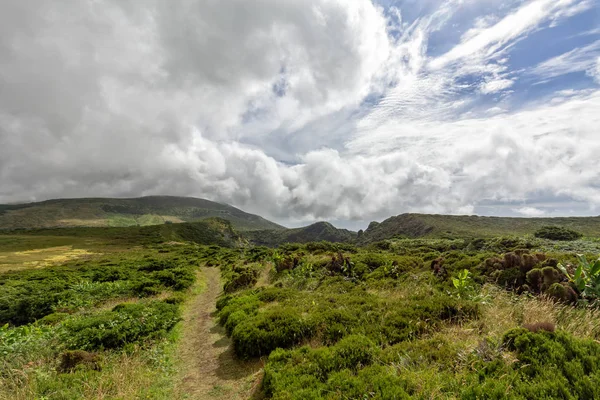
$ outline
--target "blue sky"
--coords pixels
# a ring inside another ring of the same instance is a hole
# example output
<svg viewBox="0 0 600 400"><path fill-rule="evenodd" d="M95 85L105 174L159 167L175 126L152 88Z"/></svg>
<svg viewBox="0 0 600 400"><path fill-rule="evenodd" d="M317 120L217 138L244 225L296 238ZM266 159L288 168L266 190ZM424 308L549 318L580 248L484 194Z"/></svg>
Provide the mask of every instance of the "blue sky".
<svg viewBox="0 0 600 400"><path fill-rule="evenodd" d="M156 194L197 196L228 203L291 226L322 220L357 229L373 221L406 212L527 216L597 215L600 204L600 169L597 162L600 146L600 0L339 0L181 1L173 8L158 0L137 3L109 0L83 1L73 4L10 0L0 6L0 82L5 89L0 94L0 202L32 201L60 197L101 196L127 197Z"/></svg>

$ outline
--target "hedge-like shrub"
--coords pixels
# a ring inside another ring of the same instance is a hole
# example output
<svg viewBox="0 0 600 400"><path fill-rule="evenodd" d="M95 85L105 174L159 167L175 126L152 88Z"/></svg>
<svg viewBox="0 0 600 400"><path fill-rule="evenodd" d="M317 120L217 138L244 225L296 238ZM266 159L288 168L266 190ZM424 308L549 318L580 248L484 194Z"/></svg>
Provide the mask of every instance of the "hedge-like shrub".
<svg viewBox="0 0 600 400"><path fill-rule="evenodd" d="M142 341L146 339L164 336L180 319L180 315L178 306L159 301L142 304L121 304L116 306L110 311L69 321L65 325L66 331L65 340L69 348L74 349L92 350L120 348L127 344Z"/></svg>
<svg viewBox="0 0 600 400"><path fill-rule="evenodd" d="M287 348L297 344L310 337L314 332L314 327L297 312L286 308L278 307L267 311L260 313L253 317L245 320L236 326L232 333L232 339L234 350L237 356L245 359L267 355L277 348Z"/></svg>
<svg viewBox="0 0 600 400"><path fill-rule="evenodd" d="M534 235L539 238L554 240L559 241L573 241L579 239L583 236L582 234L573 230L567 228L555 226L547 226L543 227L536 231Z"/></svg>

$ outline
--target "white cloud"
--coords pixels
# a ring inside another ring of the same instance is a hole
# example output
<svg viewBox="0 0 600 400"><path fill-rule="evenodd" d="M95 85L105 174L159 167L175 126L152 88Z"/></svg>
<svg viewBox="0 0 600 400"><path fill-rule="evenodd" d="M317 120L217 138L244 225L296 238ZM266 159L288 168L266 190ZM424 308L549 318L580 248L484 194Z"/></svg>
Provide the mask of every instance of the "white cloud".
<svg viewBox="0 0 600 400"><path fill-rule="evenodd" d="M600 83L600 58L599 56L596 60L596 65L590 69L590 74L595 80L599 85Z"/></svg>
<svg viewBox="0 0 600 400"><path fill-rule="evenodd" d="M585 46L574 49L557 56L551 58L539 64L532 69L530 73L538 76L544 79L552 78L569 73L585 71L592 77L596 76L597 61L600 54L600 39Z"/></svg>
<svg viewBox="0 0 600 400"><path fill-rule="evenodd" d="M511 87L514 83L514 81L509 79L494 79L496 80L491 80L484 82L480 85L480 92L484 94L491 94L496 93Z"/></svg>
<svg viewBox="0 0 600 400"><path fill-rule="evenodd" d="M522 208L517 208L511 209L515 212L524 216L529 217L538 217L543 216L547 213L543 210L538 208L532 207L520 207Z"/></svg>
<svg viewBox="0 0 600 400"><path fill-rule="evenodd" d="M440 69L449 64L468 57L488 57L496 53L509 43L537 28L539 24L551 18L557 19L561 17L567 17L583 11L591 6L582 7L582 3L575 0L536 0L528 2L490 27L487 22L470 30L467 35L463 36L463 41L445 54L431 61L430 66L434 69Z"/></svg>
<svg viewBox="0 0 600 400"><path fill-rule="evenodd" d="M139 3L109 0L82 1L74 4L13 0L0 5L0 185L0 202L74 196L129 196L155 194L194 195L231 203L276 219L378 219L405 211L471 213L482 200L518 202L542 192L600 206L599 172L594 161L600 149L598 134L600 94L595 88L560 92L520 108L506 99L520 77L510 69L510 47L544 24L556 23L589 7L589 2L572 0L515 2L465 24L457 43L435 56L429 55L431 35L446 36L450 21L465 10L475 14L478 2L431 2L432 12L411 21L390 9L391 21L370 1L315 0L309 8L303 0L217 1L181 0L176 5L156 0ZM549 77L572 63L597 77L598 61L588 62L589 51L572 51L567 56L538 66L535 73ZM492 94L496 103L480 102L481 94Z"/></svg>

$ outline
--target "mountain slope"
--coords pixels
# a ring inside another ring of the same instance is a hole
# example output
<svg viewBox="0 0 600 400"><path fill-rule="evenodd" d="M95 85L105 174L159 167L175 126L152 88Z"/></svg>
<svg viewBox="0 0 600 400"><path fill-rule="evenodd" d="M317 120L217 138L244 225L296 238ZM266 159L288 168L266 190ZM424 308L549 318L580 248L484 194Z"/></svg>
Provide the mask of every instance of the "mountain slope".
<svg viewBox="0 0 600 400"><path fill-rule="evenodd" d="M151 196L139 198L123 199L99 198L63 199L51 200L35 203L11 205L0 205L0 229L61 227L80 226L141 226L163 224L167 222L192 222L214 217L222 218L231 222L234 228L241 231L263 229L283 229L283 227L256 215L247 213L232 206L197 198L166 196Z"/></svg>
<svg viewBox="0 0 600 400"><path fill-rule="evenodd" d="M387 219L380 223L372 222L360 238L360 242L370 242L387 239L397 236L412 238L423 237L437 237L460 238L483 237L531 234L543 226L559 226L573 229L587 236L600 236L600 217L570 217L548 218L522 218L498 217L464 216L414 214L402 214Z"/></svg>
<svg viewBox="0 0 600 400"><path fill-rule="evenodd" d="M218 245L224 247L236 247L245 246L249 243L233 228L231 221L214 217L200 221L187 223L121 227L86 227L82 226L74 227L44 228L13 230L0 230L0 239L4 235L8 236L15 235L28 235L36 237L48 236L57 237L73 237L89 239L98 239L103 243L110 243L122 246L131 246L163 243L168 242L190 242L205 245Z"/></svg>
<svg viewBox="0 0 600 400"><path fill-rule="evenodd" d="M356 240L357 236L356 232L354 232L344 229L335 228L332 224L325 222L319 222L305 227L291 229L279 230L258 230L250 232L245 232L244 235L250 242L256 245L273 246L285 243L302 243L318 241L341 242L350 242Z"/></svg>

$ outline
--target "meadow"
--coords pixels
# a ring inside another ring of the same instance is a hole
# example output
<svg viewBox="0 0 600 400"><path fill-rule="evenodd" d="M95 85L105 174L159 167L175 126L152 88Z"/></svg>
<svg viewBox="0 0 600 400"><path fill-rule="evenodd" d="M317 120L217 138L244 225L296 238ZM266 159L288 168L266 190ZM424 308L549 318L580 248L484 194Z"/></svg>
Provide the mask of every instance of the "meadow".
<svg viewBox="0 0 600 400"><path fill-rule="evenodd" d="M281 244L276 248L254 246L218 221L205 225L114 228L68 228L0 234L0 399L243 399L549 399L600 398L600 312L596 306L600 292L600 240L552 231L543 234L476 238L395 238L367 244L318 242Z"/></svg>

